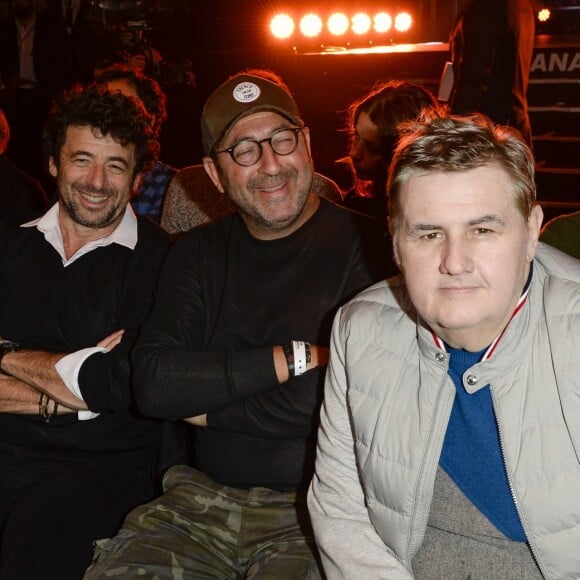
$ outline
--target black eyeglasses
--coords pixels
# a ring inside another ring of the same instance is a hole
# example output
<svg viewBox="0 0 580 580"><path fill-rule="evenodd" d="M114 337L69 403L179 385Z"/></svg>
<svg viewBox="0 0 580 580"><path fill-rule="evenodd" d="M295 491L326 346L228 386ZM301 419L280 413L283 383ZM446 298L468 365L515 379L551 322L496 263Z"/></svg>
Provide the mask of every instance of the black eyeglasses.
<svg viewBox="0 0 580 580"><path fill-rule="evenodd" d="M253 166L260 160L263 151L262 146L263 143L269 143L274 153L280 156L284 156L289 155L297 149L299 141L299 135L303 128L301 127L283 128L274 133L271 137L259 140L247 139L241 141L229 148L222 150L216 151L216 153L228 153L236 164L245 167Z"/></svg>

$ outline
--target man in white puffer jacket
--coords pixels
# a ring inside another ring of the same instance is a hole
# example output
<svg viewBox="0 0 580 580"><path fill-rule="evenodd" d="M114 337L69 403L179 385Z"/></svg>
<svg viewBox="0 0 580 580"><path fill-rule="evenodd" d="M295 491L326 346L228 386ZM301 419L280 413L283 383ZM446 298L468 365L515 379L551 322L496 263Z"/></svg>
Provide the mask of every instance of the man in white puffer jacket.
<svg viewBox="0 0 580 580"><path fill-rule="evenodd" d="M528 578L571 579L580 575L580 262L538 242L543 212L535 201L533 157L519 134L478 116L425 119L406 127L389 173L389 212L396 259L403 276L371 287L341 309L335 319L318 442L316 472L309 493L309 509L328 579L466 579Z"/></svg>

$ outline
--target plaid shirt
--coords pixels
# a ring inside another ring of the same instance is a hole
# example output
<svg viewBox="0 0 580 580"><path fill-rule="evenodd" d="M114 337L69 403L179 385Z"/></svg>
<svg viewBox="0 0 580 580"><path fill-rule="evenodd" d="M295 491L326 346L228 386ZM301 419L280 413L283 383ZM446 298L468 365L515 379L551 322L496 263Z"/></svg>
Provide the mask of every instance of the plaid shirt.
<svg viewBox="0 0 580 580"><path fill-rule="evenodd" d="M153 170L149 173L144 175L142 179L141 186L136 197L130 202L135 213L149 218L159 224L161 214L163 199L170 180L177 170L169 166L157 161L154 166Z"/></svg>

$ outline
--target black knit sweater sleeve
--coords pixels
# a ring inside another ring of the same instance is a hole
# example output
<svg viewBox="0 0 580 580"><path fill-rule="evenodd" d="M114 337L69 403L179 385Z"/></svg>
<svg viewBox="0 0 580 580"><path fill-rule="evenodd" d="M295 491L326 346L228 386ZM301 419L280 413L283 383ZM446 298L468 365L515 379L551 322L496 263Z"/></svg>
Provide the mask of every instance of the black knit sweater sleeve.
<svg viewBox="0 0 580 580"><path fill-rule="evenodd" d="M177 241L170 252L162 270L155 302L151 314L145 324L133 354L137 403L144 415L175 420L206 413L278 384L273 361L272 345L241 349L207 348L206 341L212 322L211 313L215 311L215 303L219 301L219 284L214 289L204 275L204 261L212 260L213 270L223 268L227 258L227 226L231 222L227 219L218 225L210 255L200 249L200 232L206 232L205 227L192 230ZM211 278L219 280L219 275Z"/></svg>
<svg viewBox="0 0 580 580"><path fill-rule="evenodd" d="M169 235L146 219L139 218L138 235L138 242L125 266L124 286L121 294L123 298L119 305L118 319L119 328L125 330L121 343L109 353L97 353L89 357L82 365L79 374L79 385L83 398L90 410L97 412L105 412L126 409L133 405L129 357L129 353L134 345L140 328L151 307L153 294L160 268L170 243Z"/></svg>
<svg viewBox="0 0 580 580"><path fill-rule="evenodd" d="M289 272L286 286L293 289L302 317L296 317L297 325L293 338L300 338L326 347L329 343L330 324L337 307L371 284L396 273L391 240L386 231L386 226L364 215L333 208L323 207L309 233L305 231L303 243L308 247L306 262L299 259L294 265L286 259L282 262ZM208 413L208 426L214 429L228 430L253 436L273 439L310 438L316 430L326 367L312 370L270 390L258 393ZM292 298L288 297L287 312L292 312ZM295 273L301 270L301 276Z"/></svg>

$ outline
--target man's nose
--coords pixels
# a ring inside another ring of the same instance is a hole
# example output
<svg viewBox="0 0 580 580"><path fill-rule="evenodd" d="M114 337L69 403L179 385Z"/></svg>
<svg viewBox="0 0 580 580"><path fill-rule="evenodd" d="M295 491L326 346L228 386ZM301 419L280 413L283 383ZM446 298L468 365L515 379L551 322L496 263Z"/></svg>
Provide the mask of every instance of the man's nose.
<svg viewBox="0 0 580 580"><path fill-rule="evenodd" d="M473 271L473 261L471 253L471 249L469 241L460 236L448 236L442 247L442 254L441 258L440 271L445 274L452 275L458 275L467 272Z"/></svg>
<svg viewBox="0 0 580 580"><path fill-rule="evenodd" d="M97 164L93 164L90 169L87 175L87 182L91 184L94 188L102 188L106 181L106 177L105 168L101 165Z"/></svg>
<svg viewBox="0 0 580 580"><path fill-rule="evenodd" d="M279 170L281 166L280 161L280 156L274 152L272 148L270 143L262 143L262 154L260 160L261 167L264 172L269 174L271 173L275 173Z"/></svg>

